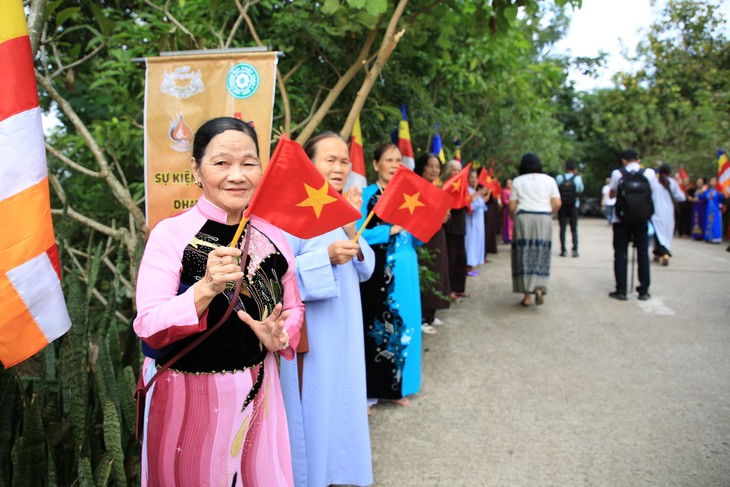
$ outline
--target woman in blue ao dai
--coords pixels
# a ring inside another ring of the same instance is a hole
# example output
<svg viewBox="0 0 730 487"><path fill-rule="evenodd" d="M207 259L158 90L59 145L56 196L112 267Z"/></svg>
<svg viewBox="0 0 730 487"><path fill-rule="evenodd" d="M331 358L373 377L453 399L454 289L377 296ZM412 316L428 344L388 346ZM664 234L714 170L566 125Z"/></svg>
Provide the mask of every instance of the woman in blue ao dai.
<svg viewBox="0 0 730 487"><path fill-rule="evenodd" d="M308 240L286 235L296 260L295 272L302 300L305 304L309 351L298 353L297 361L281 362L281 378L289 427L295 485L299 487L325 487L329 485L371 485L373 481L366 394L364 344L359 283L371 277L374 265L374 253L363 238L353 242L357 229L353 223ZM327 132L314 137L305 146L305 150L319 171L336 191L342 191L350 169L348 147L338 134ZM359 209L362 202L362 189L355 187L344 192L344 197Z"/></svg>
<svg viewBox="0 0 730 487"><path fill-rule="evenodd" d="M421 306L417 256L414 247L423 244L398 225L391 225L374 215L363 234L375 254L375 269L370 280L361 284L362 305L365 339L365 354L367 378L367 394L371 404L380 399L392 400L402 405L409 404L406 396L418 393L420 388L421 358ZM377 174L377 181L363 190L362 218L358 223L358 228L362 225L382 194L402 160L402 154L396 145L391 143L380 146L375 152L373 166Z"/></svg>

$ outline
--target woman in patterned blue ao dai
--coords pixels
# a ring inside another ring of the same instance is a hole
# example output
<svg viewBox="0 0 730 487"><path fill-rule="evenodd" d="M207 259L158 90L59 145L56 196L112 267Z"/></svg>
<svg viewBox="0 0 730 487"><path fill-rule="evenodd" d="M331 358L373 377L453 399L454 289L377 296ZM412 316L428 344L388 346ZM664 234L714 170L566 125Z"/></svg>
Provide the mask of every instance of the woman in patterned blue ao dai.
<svg viewBox="0 0 730 487"><path fill-rule="evenodd" d="M421 360L421 310L417 255L414 248L422 243L400 226L388 224L375 214L362 234L375 253L375 269L370 280L361 284L362 305L365 340L365 354L367 378L367 393L370 404L383 400L390 400L402 405L408 405L408 396L415 394L420 390ZM363 190L362 218L356 223L359 229L382 194L402 160L402 154L396 145L389 143L380 146L375 152L373 166L377 175L377 181Z"/></svg>

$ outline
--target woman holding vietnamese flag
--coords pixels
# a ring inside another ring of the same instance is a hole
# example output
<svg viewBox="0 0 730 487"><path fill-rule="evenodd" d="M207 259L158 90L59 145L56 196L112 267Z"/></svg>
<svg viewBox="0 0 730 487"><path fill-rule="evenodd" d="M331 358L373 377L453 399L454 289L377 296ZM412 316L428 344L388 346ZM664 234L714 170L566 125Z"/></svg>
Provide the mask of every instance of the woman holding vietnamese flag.
<svg viewBox="0 0 730 487"><path fill-rule="evenodd" d="M329 485L371 485L373 480L369 428L367 413L366 378L360 284L372 276L375 260L374 253L363 237L353 242L358 230L354 222L313 238L305 240L285 233L296 259L296 275L302 299L306 306L308 352L298 351L297 361L281 362L281 377L290 435L295 483L299 487L325 487ZM341 193L351 169L347 143L335 132L325 132L310 139L303 147L307 155L332 188ZM358 211L362 203L362 189L353 186L342 194Z"/></svg>
<svg viewBox="0 0 730 487"><path fill-rule="evenodd" d="M408 396L420 391L421 357L421 317L420 292L417 256L414 247L422 243L400 226L390 224L373 215L362 235L375 252L375 269L370 280L361 284L362 308L364 327L368 403L373 404L380 400L389 400L404 406L409 404ZM377 181L363 190L362 218L356 224L360 228L385 190L398 167L402 162L402 155L396 144L386 143L377 148L374 154L373 166L377 175Z"/></svg>
<svg viewBox="0 0 730 487"><path fill-rule="evenodd" d="M299 341L303 307L298 294L293 255L280 230L252 215L243 235L236 232L262 175L256 134L251 126L237 119L224 117L206 121L196 132L193 145L192 172L203 193L195 207L158 223L150 234L139 269L136 300L138 311L133 328L141 339L146 357L142 372L145 384L153 383L146 397L142 451L142 485L175 486L227 485L232 486L294 486L286 420L275 354L290 360Z"/></svg>
<svg viewBox="0 0 730 487"><path fill-rule="evenodd" d="M439 326L445 323L436 317L436 311L440 309L447 309L451 306L448 297L451 290L450 286L446 235L443 224L425 245L431 258L429 262L421 262L431 271L437 273L440 278L434 284L434 291L422 292L421 297L422 323L422 333L433 334L437 332L433 325ZM440 176L441 170L441 164L438 156L432 153L423 153L415 161L414 172L430 183L436 184ZM450 216L447 211L442 223L446 223Z"/></svg>

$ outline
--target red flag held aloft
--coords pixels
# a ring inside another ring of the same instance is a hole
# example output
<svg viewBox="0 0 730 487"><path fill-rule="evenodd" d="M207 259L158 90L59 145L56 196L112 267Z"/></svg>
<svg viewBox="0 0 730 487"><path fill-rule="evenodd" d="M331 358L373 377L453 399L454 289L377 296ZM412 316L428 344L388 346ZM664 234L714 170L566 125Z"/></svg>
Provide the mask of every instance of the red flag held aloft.
<svg viewBox="0 0 730 487"><path fill-rule="evenodd" d="M482 167L478 177L478 184L489 189L491 184L492 180L491 176L488 173L486 168Z"/></svg>
<svg viewBox="0 0 730 487"><path fill-rule="evenodd" d="M401 226L423 242L428 242L441 226L444 217L451 206L452 197L403 165L399 165L397 170L388 184L384 192L372 210L385 221Z"/></svg>
<svg viewBox="0 0 730 487"><path fill-rule="evenodd" d="M280 140L243 216L248 217L253 214L291 234L300 238L312 238L359 219L361 214L335 190L331 187L309 159L301 146L296 142L283 135Z"/></svg>
<svg viewBox="0 0 730 487"><path fill-rule="evenodd" d="M469 171L471 167L471 163L468 163L465 167L452 177L445 182L442 187L443 191L452 196L453 200L451 205L451 209L459 209L465 207L467 207L469 211L471 208L471 201L468 188L469 187L468 180Z"/></svg>

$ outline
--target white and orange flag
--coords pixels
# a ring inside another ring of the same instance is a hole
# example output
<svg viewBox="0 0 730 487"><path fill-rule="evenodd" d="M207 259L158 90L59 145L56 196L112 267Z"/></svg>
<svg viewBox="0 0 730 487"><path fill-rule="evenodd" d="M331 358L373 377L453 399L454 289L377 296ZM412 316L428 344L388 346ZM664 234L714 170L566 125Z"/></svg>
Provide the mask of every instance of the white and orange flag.
<svg viewBox="0 0 730 487"><path fill-rule="evenodd" d="M363 147L363 140L359 115L356 119L350 138L349 154L351 169L346 182L346 189L352 186L363 188L367 186L365 163Z"/></svg>
<svg viewBox="0 0 730 487"><path fill-rule="evenodd" d="M0 0L0 112L0 242L0 359L5 367L13 366L28 358L68 331L71 325L62 292L60 278L61 268L52 225L47 168L39 102L30 42L22 0Z"/></svg>

